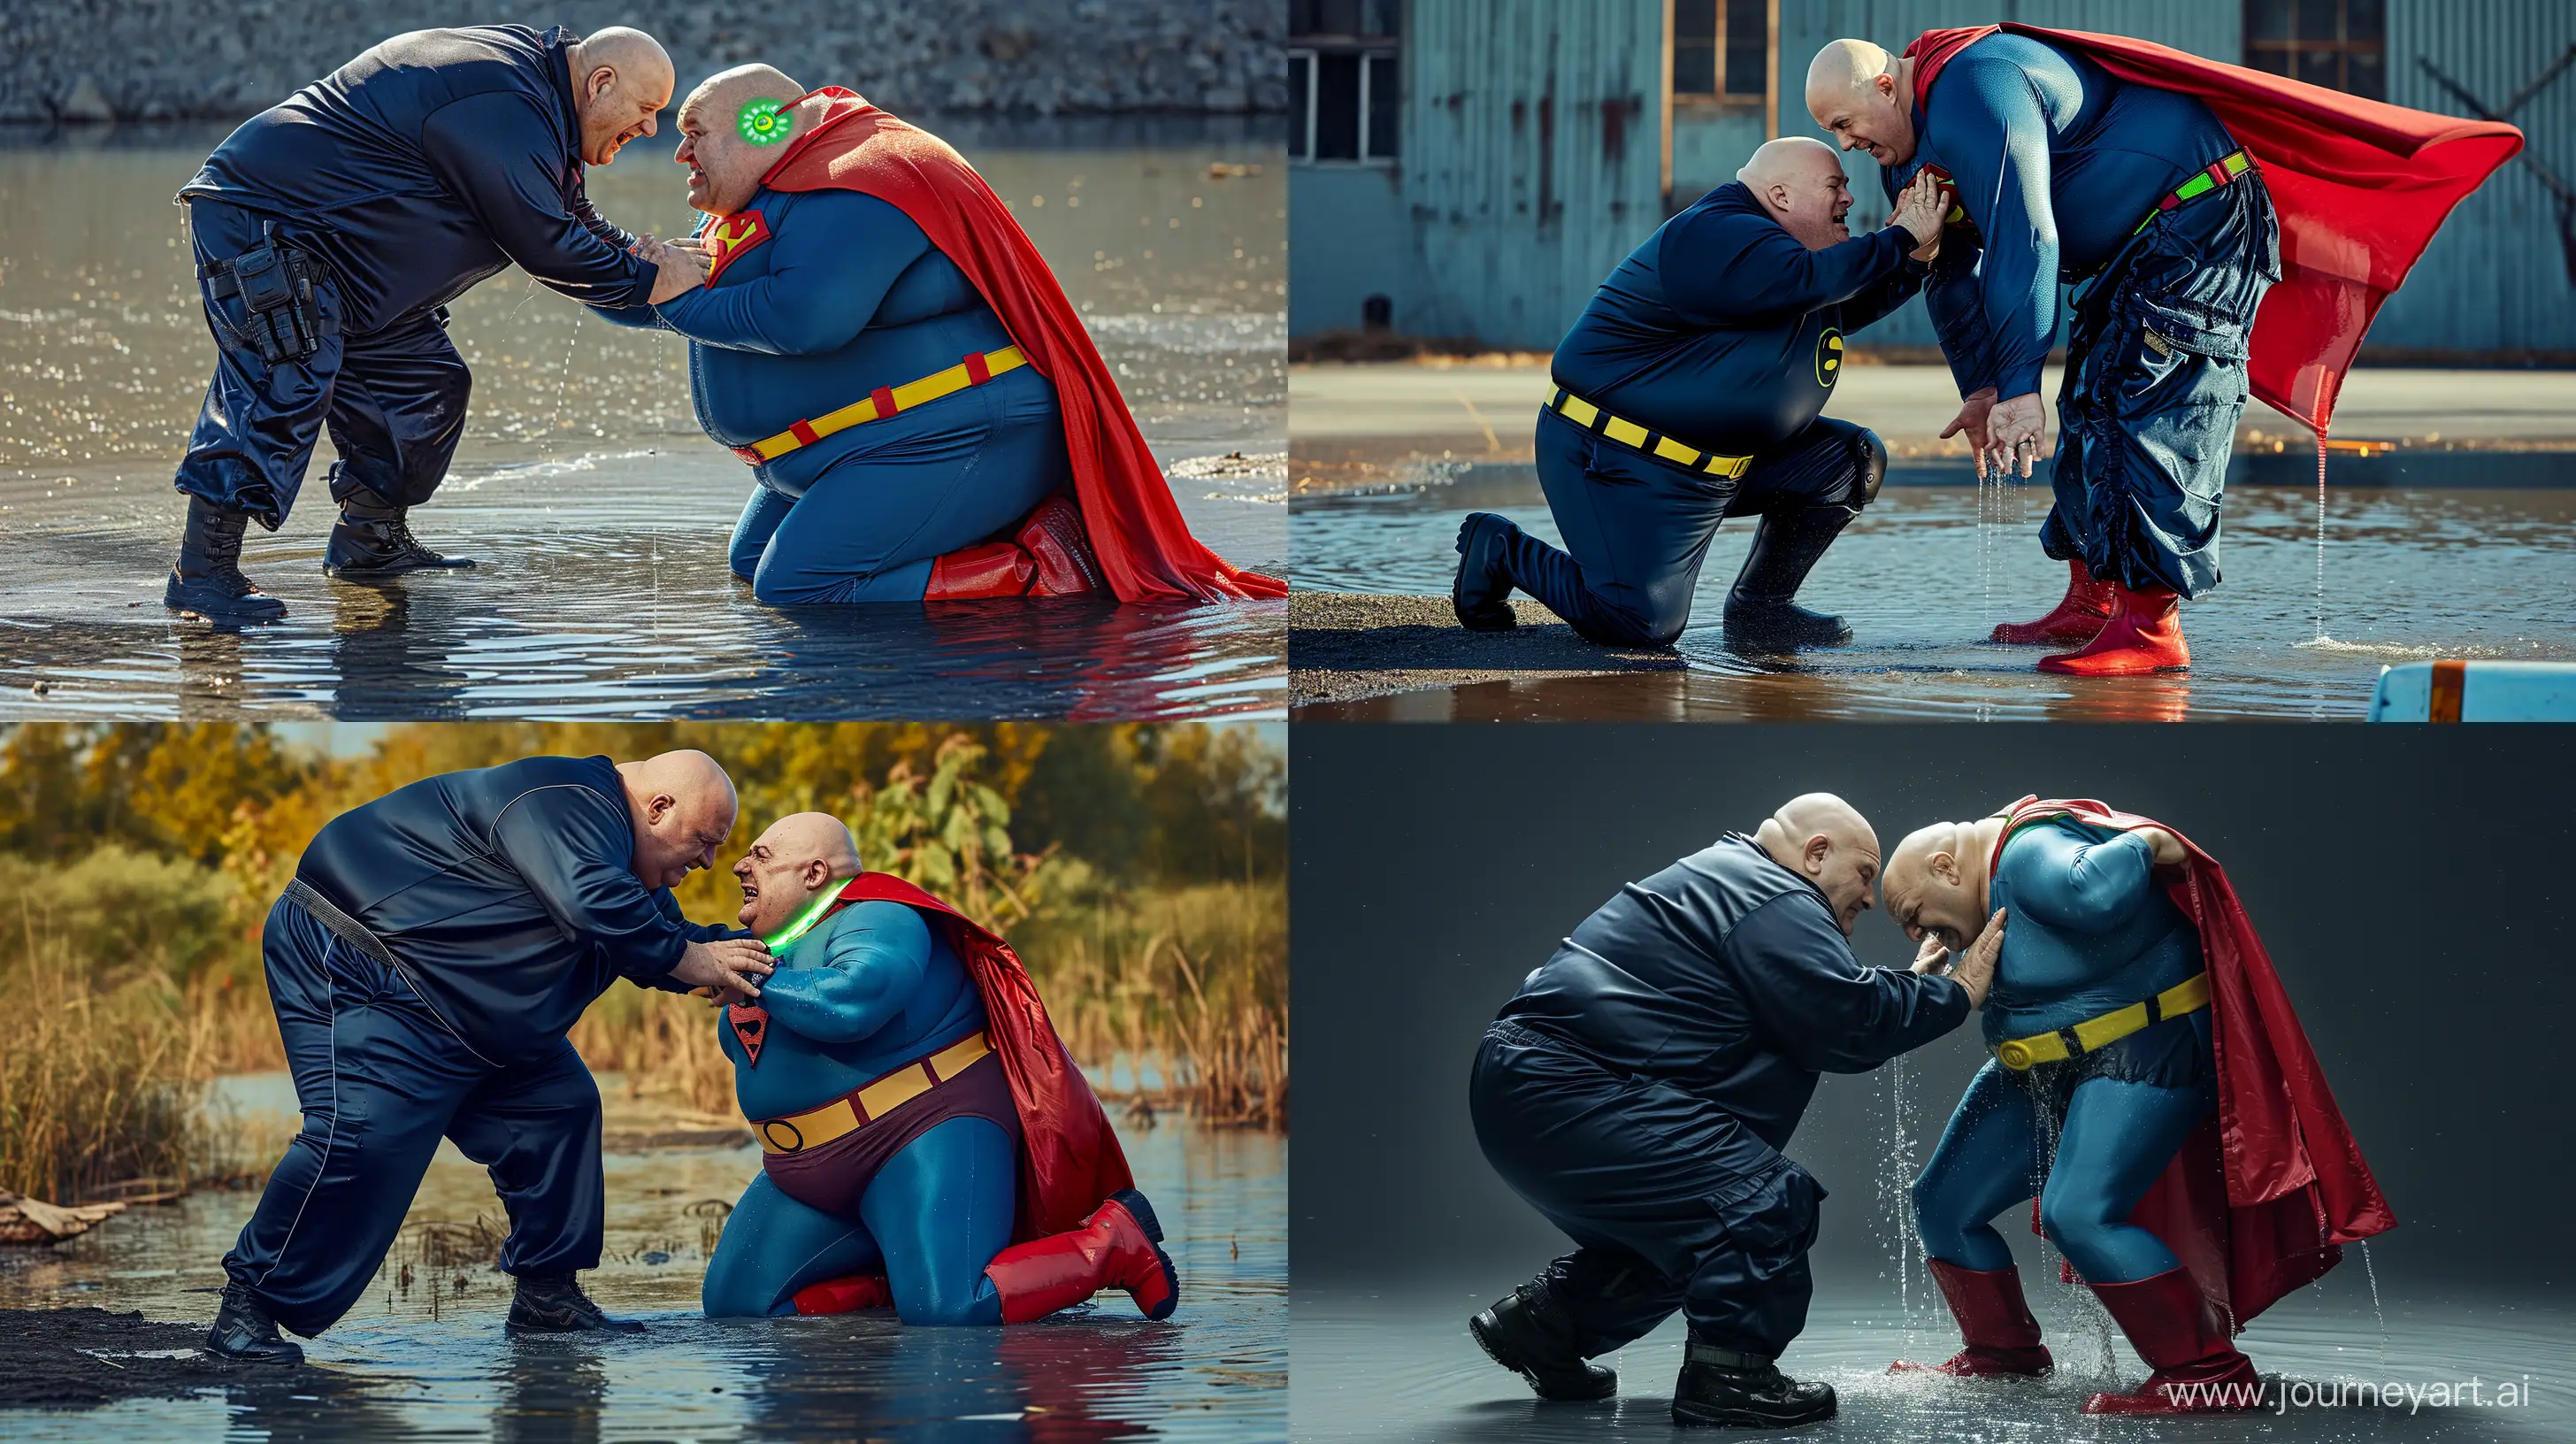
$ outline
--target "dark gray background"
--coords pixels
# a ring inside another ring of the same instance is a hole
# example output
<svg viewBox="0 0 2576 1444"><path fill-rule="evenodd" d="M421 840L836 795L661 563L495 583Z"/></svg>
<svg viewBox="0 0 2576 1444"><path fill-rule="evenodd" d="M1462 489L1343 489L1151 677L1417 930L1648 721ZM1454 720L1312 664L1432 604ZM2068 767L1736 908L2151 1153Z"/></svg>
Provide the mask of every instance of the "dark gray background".
<svg viewBox="0 0 2576 1444"><path fill-rule="evenodd" d="M1885 847L1928 820L1979 817L2026 793L2091 797L2174 824L2227 866L2401 1224L2371 1248L2380 1278L2438 1297L2448 1287L2547 1290L2571 1276L2565 1059L2576 1054L2566 915L2576 728L1770 726L1753 728L1329 725L1292 729L1292 913L1297 1157L1292 1179L1291 1269L1300 1290L1488 1272L1498 1293L1565 1245L1494 1177L1478 1152L1463 1105L1467 1072L1482 1027L1559 938L1617 889L1809 789L1838 791L1872 819ZM1891 1128L1887 1078L1828 1075L1789 1150L1833 1191L1816 1257L1819 1285L1866 1280L1887 1256L1875 1233ZM1918 1160L1982 1057L1973 1023L1911 1056ZM1854 929L1863 963L1904 965L1913 949L1875 906Z"/></svg>

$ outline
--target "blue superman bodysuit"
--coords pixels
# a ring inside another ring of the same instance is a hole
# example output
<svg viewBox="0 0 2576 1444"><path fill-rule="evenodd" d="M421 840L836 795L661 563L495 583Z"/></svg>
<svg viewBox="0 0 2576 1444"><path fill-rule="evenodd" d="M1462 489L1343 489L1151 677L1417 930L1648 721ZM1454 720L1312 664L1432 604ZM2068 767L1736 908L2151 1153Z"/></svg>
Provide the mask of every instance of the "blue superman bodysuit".
<svg viewBox="0 0 2576 1444"><path fill-rule="evenodd" d="M1972 228L1951 226L1924 292L1961 395L1992 386L2000 399L2035 393L2060 322L2060 282L2079 285L2069 321L2052 510L2042 530L2049 557L2084 561L2097 579L2196 595L2219 581L2217 545L2225 468L2247 391L2247 340L2263 295L2280 276L2276 216L2257 171L2163 212L2159 200L2238 148L2225 127L2199 98L2118 80L2091 60L2029 37L1995 33L1951 56L1914 116L1918 147L1910 163L1881 174L1890 200L1927 164L1949 175Z"/></svg>
<svg viewBox="0 0 2576 1444"><path fill-rule="evenodd" d="M1930 1258L1978 1272L2011 1268L2011 1253L1989 1219L2039 1191L2042 1227L2089 1284L2135 1282L2177 1267L2177 1259L2158 1237L2126 1219L2190 1134L2216 1107L2208 1008L2163 1020L2095 1051L2015 1072L1992 1060L1975 1076L1913 1192L1918 1227ZM2026 825L2007 839L1990 885L1990 903L2010 914L1982 1024L1988 1044L2062 1029L2154 996L2204 971L2198 932L2152 877L2152 848L2145 838L2060 819Z"/></svg>
<svg viewBox="0 0 2576 1444"><path fill-rule="evenodd" d="M1011 343L1003 324L962 273L898 207L855 191L778 192L762 189L743 212L716 223L738 231L756 213L760 238L735 245L711 284L656 307L602 309L613 322L666 328L690 338L692 401L701 425L719 444L740 447ZM1055 390L1035 369L1024 366L969 389L833 434L762 464L731 544L731 565L763 602L778 604L921 600L936 557L1008 532L1047 496L1072 484Z"/></svg>
<svg viewBox="0 0 2576 1444"><path fill-rule="evenodd" d="M1894 228L1811 252L1781 227L1741 182L1716 188L1663 226L1613 271L1554 353L1554 384L1601 412L1586 425L1553 406L1539 414L1536 465L1564 551L1512 528L1500 551L1509 579L1593 640L1612 645L1666 645L1686 626L1705 551L1724 518L1759 513L1764 521L1739 582L1785 600L1832 539L1875 494L1886 456L1874 434L1821 416L1840 373L1845 336L1888 314L1913 294L1926 269L1906 257L1913 238ZM1732 477L1684 465L1615 439L1612 416L1697 450L1752 459Z"/></svg>
<svg viewBox="0 0 2576 1444"><path fill-rule="evenodd" d="M794 1154L765 1153L765 1168L730 1216L704 1282L703 1304L709 1316L791 1315L797 1291L821 1280L883 1272L900 1317L909 1324L999 1323L1002 1303L985 1269L1011 1240L1020 1128L998 1055L988 1054L841 1137ZM755 1067L733 1030L718 1025L745 1117L764 1121L807 1112L984 1031L986 1011L963 962L913 907L889 901L865 901L835 912L780 952L760 999L770 1021Z"/></svg>

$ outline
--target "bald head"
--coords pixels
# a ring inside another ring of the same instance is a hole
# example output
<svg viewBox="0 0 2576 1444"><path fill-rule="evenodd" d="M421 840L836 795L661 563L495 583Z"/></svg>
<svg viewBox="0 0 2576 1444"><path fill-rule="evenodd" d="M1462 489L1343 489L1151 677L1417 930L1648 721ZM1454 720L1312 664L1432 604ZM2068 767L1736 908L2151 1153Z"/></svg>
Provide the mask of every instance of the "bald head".
<svg viewBox="0 0 2576 1444"><path fill-rule="evenodd" d="M843 821L827 813L807 812L781 817L760 835L732 869L744 892L738 919L741 925L767 937L789 926L814 899L863 871L854 835Z"/></svg>
<svg viewBox="0 0 2576 1444"><path fill-rule="evenodd" d="M1836 151L1822 142L1808 137L1780 137L1760 145L1736 175L1773 218L1810 250L1820 250L1850 238L1845 218L1853 203Z"/></svg>
<svg viewBox="0 0 2576 1444"><path fill-rule="evenodd" d="M682 138L674 159L689 169L689 198L693 207L710 215L730 216L747 206L762 179L792 139L814 124L826 102L822 97L800 101L805 89L781 70L766 64L744 64L710 76L691 91L676 117Z"/></svg>
<svg viewBox="0 0 2576 1444"><path fill-rule="evenodd" d="M1866 149L1881 166L1900 166L1911 159L1916 143L1911 116L1913 62L1864 39L1840 39L1827 43L1811 60L1803 95L1811 115L1841 149Z"/></svg>
<svg viewBox="0 0 2576 1444"><path fill-rule="evenodd" d="M1813 883L1831 906L1841 929L1847 937L1859 913L1871 906L1871 890L1880 866L1880 849L1873 828L1857 810L1835 794L1817 792L1793 797L1758 827L1754 839L1775 862Z"/></svg>
<svg viewBox="0 0 2576 1444"><path fill-rule="evenodd" d="M656 134L658 113L669 105L675 82L675 70L664 48L649 34L627 27L608 27L569 47L567 54L580 132L581 155L586 164L606 165L628 141Z"/></svg>
<svg viewBox="0 0 2576 1444"><path fill-rule="evenodd" d="M1988 824L1969 822L1936 822L1907 833L1887 861L1883 888L1890 917L1913 939L1936 938L1954 951L1963 949L1981 933L1986 915L1988 849L1993 839Z"/></svg>
<svg viewBox="0 0 2576 1444"><path fill-rule="evenodd" d="M631 869L650 888L676 887L693 870L712 867L717 850L732 830L739 806L734 787L721 765L702 751L679 750L618 766L636 839Z"/></svg>

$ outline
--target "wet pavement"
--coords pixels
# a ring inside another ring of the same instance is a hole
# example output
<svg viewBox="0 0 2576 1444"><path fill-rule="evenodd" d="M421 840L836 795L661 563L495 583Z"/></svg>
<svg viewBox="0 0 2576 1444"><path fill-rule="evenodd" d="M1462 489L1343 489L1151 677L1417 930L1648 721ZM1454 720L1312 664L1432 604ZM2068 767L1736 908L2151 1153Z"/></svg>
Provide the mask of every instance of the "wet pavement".
<svg viewBox="0 0 2576 1444"><path fill-rule="evenodd" d="M2188 674L2118 679L2063 679L2033 669L2043 650L1983 643L1994 623L2039 615L2063 591L2064 567L2041 556L2034 535L2049 501L2044 478L2001 487L1926 466L1896 477L1814 570L1800 600L1845 616L1857 635L1853 646L1788 656L1741 656L1727 650L1718 614L1754 530L1748 518L1727 523L1708 552L1691 626L1670 655L1601 654L1599 668L1585 668L1586 646L1534 608L1519 635L1469 635L1446 617L1457 524L1471 510L1498 511L1550 542L1559 540L1530 465L1456 461L1381 468L1379 488L1298 494L1292 503L1292 697L1301 717L1434 720L1572 718L1651 720L1850 718L2133 720L2245 718L2359 719L2382 665L2430 658L2576 660L2576 455L2538 455L2505 472L2399 474L2337 457L2334 471L2384 483L2337 485L2327 494L2322 554L2314 486L2242 483L2231 488L2223 548L2227 585L2183 612L2194 665ZM2260 481L2272 458L2238 458Z"/></svg>
<svg viewBox="0 0 2576 1444"><path fill-rule="evenodd" d="M485 562L478 570L358 587L324 578L326 442L284 531L251 539L245 569L292 609L287 623L230 636L169 618L158 597L184 508L168 482L214 357L195 298L175 191L222 130L124 128L101 140L0 141L0 556L0 717L884 717L928 715L1098 718L1278 714L1284 704L1284 607L1278 602L1128 609L1084 602L774 609L758 605L725 566L725 545L750 485L746 469L696 430L679 338L610 328L513 269L454 302L451 332L477 379L466 439L446 487L413 521L430 545ZM1284 166L1274 142L1233 121L1187 119L942 127L1013 206L1086 318L1197 534L1236 564L1275 572L1285 563ZM602 212L634 229L670 234L689 226L680 173L660 140L591 175Z"/></svg>
<svg viewBox="0 0 2576 1444"><path fill-rule="evenodd" d="M2576 1326L2562 1299L2454 1298L2437 1303L2388 1300L2384 1324L2355 1267L2275 1305L2238 1341L2266 1374L2325 1388L2326 1406L2297 1391L2279 1411L2173 1420L2090 1418L2077 1412L2090 1392L2139 1385L2146 1368L2076 1304L2074 1287L2045 1287L2032 1301L2059 1365L2045 1381L1965 1381L1885 1372L1892 1359L1942 1360L1958 1347L1956 1336L1918 1296L1914 1309L1899 1307L1892 1288L1819 1294L1807 1328L1781 1362L1794 1378L1832 1383L1840 1399L1837 1419L1769 1438L1870 1441L1958 1440L2000 1444L2075 1444L2185 1438L2196 1441L2543 1441L2576 1435L2564 1371ZM1463 1324L1507 1289L1510 1279L1394 1287L1374 1294L1298 1290L1293 1300L1291 1437L1296 1440L1616 1440L1708 1437L1673 1427L1669 1407L1686 1333L1679 1318L1603 1362L1620 1372L1621 1395L1599 1404L1543 1404L1478 1350ZM2460 1385L2479 1379L2484 1405L2417 1394L2374 1406L2353 1384ZM2528 1403L2500 1404L2500 1384L2530 1390Z"/></svg>
<svg viewBox="0 0 2576 1444"><path fill-rule="evenodd" d="M1151 1126L1122 1118L1118 1127L1140 1187L1156 1203L1185 1292L1173 1321L1146 1323L1121 1294L1034 1324L1003 1329L904 1329L887 1314L711 1323L696 1312L700 1280L727 1206L760 1167L751 1145L609 1153L606 1262L584 1282L604 1308L648 1322L645 1335L607 1339L514 1338L503 1331L510 1281L482 1263L435 1264L439 1251L502 1219L486 1175L444 1144L385 1271L347 1320L307 1346L309 1359L361 1388L326 1399L252 1388L177 1400L132 1400L81 1411L10 1411L0 1421L9 1440L323 1439L959 1439L1278 1438L1286 1431L1286 1140L1278 1135L1201 1128L1167 1113ZM63 1245L0 1251L0 1308L91 1306L199 1323L213 1316L222 1255L257 1198L245 1193L199 1193L168 1207L137 1209ZM238 1092L274 1103L283 1078L247 1080Z"/></svg>

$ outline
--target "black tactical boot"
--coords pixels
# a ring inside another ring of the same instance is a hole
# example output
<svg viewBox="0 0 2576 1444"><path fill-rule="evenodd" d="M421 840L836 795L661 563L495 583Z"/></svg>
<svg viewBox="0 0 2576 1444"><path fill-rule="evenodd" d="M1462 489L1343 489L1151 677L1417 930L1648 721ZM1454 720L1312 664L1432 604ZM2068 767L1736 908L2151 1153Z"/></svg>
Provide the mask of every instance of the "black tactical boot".
<svg viewBox="0 0 2576 1444"><path fill-rule="evenodd" d="M330 536L325 562L327 574L353 580L384 579L423 569L469 568L478 564L472 559L447 557L421 544L408 530L405 507L392 504L370 488L338 481L335 468L333 492L340 502L340 517Z"/></svg>
<svg viewBox="0 0 2576 1444"><path fill-rule="evenodd" d="M1703 1341L1694 1329L1675 1390L1672 1412L1677 1424L1776 1429L1799 1426L1832 1418L1838 1412L1835 1391L1826 1383L1801 1384L1780 1373L1770 1357L1721 1348Z"/></svg>
<svg viewBox="0 0 2576 1444"><path fill-rule="evenodd" d="M1618 1378L1613 1370L1590 1363L1577 1351L1573 1327L1544 1278L1524 1285L1470 1320L1469 1329L1480 1346L1497 1363L1521 1375L1541 1399L1556 1401L1586 1401L1607 1398L1616 1392Z"/></svg>
<svg viewBox="0 0 2576 1444"><path fill-rule="evenodd" d="M645 1332L641 1322L609 1318L581 1289L573 1273L563 1274L519 1277L507 1322L509 1330L536 1332L606 1332L630 1334Z"/></svg>
<svg viewBox="0 0 2576 1444"><path fill-rule="evenodd" d="M1508 599L1514 583L1505 559L1505 547L1516 525L1502 515L1472 512L1462 523L1455 546L1461 559L1453 585L1453 606L1462 625L1469 630L1494 631L1513 629L1517 619Z"/></svg>
<svg viewBox="0 0 2576 1444"><path fill-rule="evenodd" d="M1811 569L1857 512L1857 507L1822 503L1764 514L1746 560L1725 602L1724 616L1726 643L1735 650L1764 652L1846 645L1854 635L1841 618L1800 607L1792 600Z"/></svg>
<svg viewBox="0 0 2576 1444"><path fill-rule="evenodd" d="M255 1297L238 1283L226 1284L219 1312L207 1335L205 1349L221 1357L243 1361L289 1365L301 1364L304 1355L299 1346L280 1337L278 1327Z"/></svg>
<svg viewBox="0 0 2576 1444"><path fill-rule="evenodd" d="M284 603L260 591L239 569L239 559L248 517L191 495L181 550L165 590L165 607L221 625L275 622L287 615Z"/></svg>

